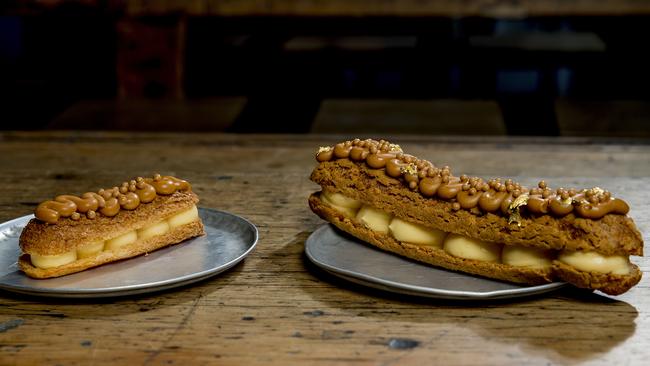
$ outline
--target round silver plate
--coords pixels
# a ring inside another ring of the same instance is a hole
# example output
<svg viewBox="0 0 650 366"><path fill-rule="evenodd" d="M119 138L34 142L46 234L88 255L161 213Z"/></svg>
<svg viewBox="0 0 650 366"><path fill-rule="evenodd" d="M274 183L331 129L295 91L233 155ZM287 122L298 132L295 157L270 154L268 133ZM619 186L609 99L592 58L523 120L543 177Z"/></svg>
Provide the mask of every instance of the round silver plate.
<svg viewBox="0 0 650 366"><path fill-rule="evenodd" d="M355 283L387 291L411 295L456 300L479 300L512 298L539 294L555 290L567 284L562 282L557 282L535 286L525 286L478 277L434 267L420 263L383 251L361 241L337 229L330 223L317 229L306 241L305 250L307 257L315 264L330 273Z"/></svg>
<svg viewBox="0 0 650 366"><path fill-rule="evenodd" d="M84 298L111 297L146 293L163 290L185 285L208 278L229 269L247 256L254 248L258 239L258 232L256 227L246 219L226 212L211 209L199 208L199 214L205 227L206 235L198 237L137 257L105 265L77 273L50 279L33 279L28 277L18 269L16 261L20 254L18 240L22 229L33 216L25 216L0 224L0 289L26 294L53 297Z"/></svg>

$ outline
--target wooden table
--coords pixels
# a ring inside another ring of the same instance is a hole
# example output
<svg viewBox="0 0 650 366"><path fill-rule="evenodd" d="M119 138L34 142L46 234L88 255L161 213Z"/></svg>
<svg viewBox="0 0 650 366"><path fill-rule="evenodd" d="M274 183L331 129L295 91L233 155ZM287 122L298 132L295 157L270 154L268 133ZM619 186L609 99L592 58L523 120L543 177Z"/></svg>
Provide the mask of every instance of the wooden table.
<svg viewBox="0 0 650 366"><path fill-rule="evenodd" d="M288 364L451 365L641 364L650 357L650 259L634 258L646 274L640 285L620 297L611 298L570 288L542 296L512 301L484 302L451 302L385 293L349 283L321 272L305 259L303 249L306 238L323 222L309 211L305 198L318 187L308 180L317 147L343 140L341 136L270 136L41 132L0 134L0 222L30 213L39 201L63 192L82 192L119 182L128 177L158 172L178 175L191 181L204 206L226 210L249 218L260 228L259 246L244 262L222 275L184 288L134 297L88 301L40 299L0 291L0 365L100 365L104 364L155 365L217 364L221 365ZM638 143L617 144L610 141L494 138L490 139L401 137L394 139L408 151L441 164L450 164L458 174L463 172L485 176L518 176L528 183L544 177L551 185L590 184L606 187L632 203L632 213L647 242L650 234L649 194L643 191L650 183L650 145Z"/></svg>

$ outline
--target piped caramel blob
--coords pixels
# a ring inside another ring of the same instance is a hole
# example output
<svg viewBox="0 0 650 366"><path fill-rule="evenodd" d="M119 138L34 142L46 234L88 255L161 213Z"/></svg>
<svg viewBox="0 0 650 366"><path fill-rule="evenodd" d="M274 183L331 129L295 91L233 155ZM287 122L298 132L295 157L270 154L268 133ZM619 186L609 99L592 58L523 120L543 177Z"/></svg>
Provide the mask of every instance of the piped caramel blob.
<svg viewBox="0 0 650 366"><path fill-rule="evenodd" d="M597 187L579 190L559 188L553 191L544 180L538 183L538 187L530 189L510 179L495 178L486 182L480 178L463 175L456 177L452 175L449 167L445 166L440 168L428 161L403 153L400 147L385 140L355 139L337 144L333 147L321 147L316 154L316 161L323 162L339 159L347 159L359 163L364 163L372 169L384 169L386 175L400 180L412 190L417 191L425 197L441 199L452 203L452 210L464 209L473 212L486 212L507 216L510 222L520 223L521 209L535 216L546 215L562 217L573 213L580 218L599 219L608 214L626 215L629 211L629 206L623 200L611 197L611 193Z"/></svg>
<svg viewBox="0 0 650 366"><path fill-rule="evenodd" d="M101 189L97 192L87 192L80 197L72 195L61 195L52 200L43 202L38 205L34 213L37 219L54 225L61 218L69 218L76 221L81 219L82 215L89 219L93 219L99 214L109 217L115 216L122 210L135 210L140 204L152 202L159 195L170 195L178 191L190 191L192 186L186 181L170 176L161 176L157 174L152 178L146 178L139 177L134 180L123 182L121 186L108 189Z"/></svg>

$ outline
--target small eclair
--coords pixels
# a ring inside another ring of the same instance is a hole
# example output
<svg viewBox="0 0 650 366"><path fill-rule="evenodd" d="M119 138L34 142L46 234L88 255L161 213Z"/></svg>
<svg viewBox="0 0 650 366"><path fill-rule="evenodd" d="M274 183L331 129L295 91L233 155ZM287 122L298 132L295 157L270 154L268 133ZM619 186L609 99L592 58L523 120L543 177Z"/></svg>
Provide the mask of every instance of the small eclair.
<svg viewBox="0 0 650 366"><path fill-rule="evenodd" d="M626 215L630 209L626 202L597 187L586 189L551 189L543 180L534 188L527 188L509 179L498 178L487 181L477 177L453 176L449 167L437 167L430 162L404 153L399 146L385 141L355 139L337 144L333 147L321 147L316 154L318 165L311 174L311 180L320 185L322 190L311 195L308 200L312 211L339 228L368 243L387 251L443 268L505 281L534 285L560 280L577 286L615 295L623 293L638 283L642 272L629 259L630 255L643 256L643 240L632 219Z"/></svg>
<svg viewBox="0 0 650 366"><path fill-rule="evenodd" d="M197 204L199 200L188 182L174 177L156 175L152 178L138 178L124 183L120 186L87 193L80 196L62 195L38 205L34 213L35 217L24 228L18 241L23 254L19 258L19 268L29 276L35 278L51 278L81 271L104 264L144 254L204 234L204 228L198 213Z"/></svg>

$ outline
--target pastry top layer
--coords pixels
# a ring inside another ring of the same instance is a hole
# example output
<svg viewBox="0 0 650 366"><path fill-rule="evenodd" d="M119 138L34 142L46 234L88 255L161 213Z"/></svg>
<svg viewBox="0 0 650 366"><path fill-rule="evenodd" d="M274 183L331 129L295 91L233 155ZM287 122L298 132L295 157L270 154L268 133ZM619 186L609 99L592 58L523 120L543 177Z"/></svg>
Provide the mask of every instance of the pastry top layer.
<svg viewBox="0 0 650 366"><path fill-rule="evenodd" d="M452 209L457 211L462 209L477 213L491 213L508 217L508 222L515 222L520 226L522 210L535 216L548 215L562 217L572 214L581 218L597 220L609 214L624 215L629 212L629 206L625 201L612 197L611 193L598 187L586 189L570 189L560 188L553 190L543 181L539 182L538 187L530 189L510 179L503 180L499 178L492 179L486 182L482 178L463 175L459 177L453 176L448 166L438 167L428 161L403 153L399 146L384 140L377 141L369 139L365 140L356 139L337 144L333 147L321 147L316 155L316 161L323 162L339 159L348 159L355 162L364 162L369 168L384 170L386 175L403 181L411 190L419 192L424 197L433 197L452 203Z"/></svg>
<svg viewBox="0 0 650 366"><path fill-rule="evenodd" d="M145 178L139 177L134 180L122 183L120 187L115 187L107 189L101 189L96 192L87 192L80 197L72 195L59 195L54 200L50 200L40 203L35 210L35 219L51 224L58 224L60 218L68 218L75 221L79 221L83 214L88 220L93 220L100 215L111 217L115 216L122 210L133 210L137 208L143 203L150 203L159 195L170 195L178 191L191 191L191 185L186 181L170 176L162 176L157 174L152 178Z"/></svg>
<svg viewBox="0 0 650 366"><path fill-rule="evenodd" d="M34 253L42 255L58 255L77 248L83 245L116 237L130 231L154 224L179 212L189 209L199 201L198 197L191 191L177 191L171 194L157 196L149 203L141 206L136 210L126 210L114 217L99 215L93 219L82 217L78 220L60 220L55 226L33 218L21 232L19 243L23 252L29 254Z"/></svg>

